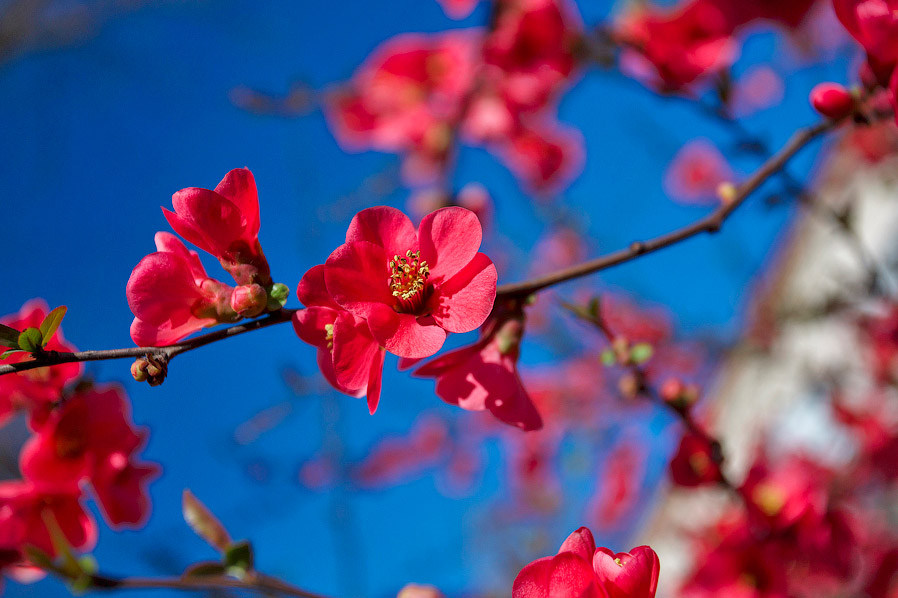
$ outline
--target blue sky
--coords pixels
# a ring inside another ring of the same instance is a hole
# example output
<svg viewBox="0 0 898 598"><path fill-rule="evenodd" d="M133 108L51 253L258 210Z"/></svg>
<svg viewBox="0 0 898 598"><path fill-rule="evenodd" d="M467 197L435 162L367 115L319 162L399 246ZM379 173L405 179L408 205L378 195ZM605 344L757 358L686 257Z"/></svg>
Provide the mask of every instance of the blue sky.
<svg viewBox="0 0 898 598"><path fill-rule="evenodd" d="M11 313L32 296L68 306L65 335L81 349L128 347L131 315L123 293L131 268L153 248L153 233L167 228L158 206L169 205L171 193L187 186L213 187L229 169L246 165L255 173L261 200L262 242L276 278L294 288L304 270L322 261L341 240L353 212L378 203L403 207L408 192L401 187L381 198L355 192L370 176L396 170L397 157L376 153L346 154L337 146L320 112L293 119L254 115L234 107L228 93L240 84L280 94L297 77L320 89L345 79L378 43L397 33L475 26L485 18L485 5L464 22L451 21L433 0L331 3L221 1L163 3L119 14L78 45L31 51L0 66L0 195L5 209L0 314ZM393 490L359 492L345 486L324 494L307 491L295 482L299 463L318 449L329 430L350 457L361 457L379 437L404 434L423 410L451 414L460 426L470 414L456 413L433 395L431 381L410 380L388 360L381 408L372 418L360 401L316 389L297 397L282 380L285 367L314 376L314 352L285 326L227 341L176 359L166 384L154 389L130 381L127 362L92 363L87 372L98 380L123 382L133 401L136 421L152 430L145 457L162 465L165 474L152 486L153 516L145 531L116 533L102 527L96 555L104 570L114 574L172 575L191 562L213 556L180 520L180 494L189 487L219 515L235 535L255 541L260 568L312 590L343 597L392 595L407 581L433 582L452 594L479 590L508 591L512 578L493 548L504 529L491 519L508 494L500 446L486 446L486 469L474 493L451 499L438 492L439 476L427 474ZM666 166L683 142L700 135L732 150L731 132L682 103L665 100L615 73L589 70L561 101L560 119L584 133L588 166L555 203L537 211L509 172L483 149L465 149L460 158L457 185L476 180L491 189L497 208L492 242L515 246L522 257L499 281L510 282L526 275L529 250L545 230L545 214L575 218L590 234L593 251L610 251L697 219L705 208L683 207L665 198L661 183ZM697 239L602 274L593 280L671 308L683 336L710 336L723 342L736 338L752 286L782 240L793 210L764 206L763 193L739 212L718 236ZM846 58L822 66L800 65L780 37L762 31L747 41L736 73L763 61L788 74L784 103L746 119L746 125L774 147L781 146L796 127L815 121L806 97L813 84L826 79L845 81ZM233 442L234 428L262 409L280 405L290 412L279 425L248 447ZM553 546L575 527L589 488L573 480L569 489L570 508L546 530ZM60 583L49 581L33 587L7 585L11 597L68 595ZM584 22L595 23L609 10L609 2L583 2ZM803 177L813 170L817 146L797 158L791 172ZM666 427L666 417L652 413L634 424L643 434ZM525 345L524 363L551 361L555 356ZM749 173L759 162L742 154L732 161L737 172ZM664 439L652 464L652 476L663 476ZM621 430L612 420L608 437L595 443L606 447ZM627 544L627 531L607 540ZM210 273L224 274L208 261Z"/></svg>

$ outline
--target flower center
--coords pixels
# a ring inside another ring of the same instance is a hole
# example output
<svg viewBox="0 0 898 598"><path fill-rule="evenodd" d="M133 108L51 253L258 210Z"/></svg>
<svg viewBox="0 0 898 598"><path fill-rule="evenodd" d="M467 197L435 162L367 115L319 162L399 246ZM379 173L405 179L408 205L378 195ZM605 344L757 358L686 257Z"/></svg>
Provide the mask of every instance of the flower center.
<svg viewBox="0 0 898 598"><path fill-rule="evenodd" d="M326 334L327 348L332 351L333 348L334 328L334 324L325 324L324 328Z"/></svg>
<svg viewBox="0 0 898 598"><path fill-rule="evenodd" d="M396 254L389 263L391 274L388 282L393 296L397 298L403 311L416 311L422 304L429 275L429 267L426 261L420 260L420 251L413 252L409 249L403 258Z"/></svg>

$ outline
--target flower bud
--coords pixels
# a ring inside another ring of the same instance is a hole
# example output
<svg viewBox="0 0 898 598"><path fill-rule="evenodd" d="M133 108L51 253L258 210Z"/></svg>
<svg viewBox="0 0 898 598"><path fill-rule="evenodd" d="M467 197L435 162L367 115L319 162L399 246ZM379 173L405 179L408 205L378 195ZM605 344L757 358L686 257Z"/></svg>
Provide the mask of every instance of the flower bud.
<svg viewBox="0 0 898 598"><path fill-rule="evenodd" d="M240 285L234 288L230 298L230 307L241 316L251 318L259 315L265 311L267 307L268 299L267 293L263 287L257 284Z"/></svg>
<svg viewBox="0 0 898 598"><path fill-rule="evenodd" d="M810 96L811 105L822 115L834 120L839 120L848 117L855 110L856 99L844 86L833 83L821 83L812 90Z"/></svg>
<svg viewBox="0 0 898 598"><path fill-rule="evenodd" d="M149 356L137 358L131 366L131 374L135 381L140 382L148 382L150 386L157 386L163 383L167 375L168 359L164 356Z"/></svg>

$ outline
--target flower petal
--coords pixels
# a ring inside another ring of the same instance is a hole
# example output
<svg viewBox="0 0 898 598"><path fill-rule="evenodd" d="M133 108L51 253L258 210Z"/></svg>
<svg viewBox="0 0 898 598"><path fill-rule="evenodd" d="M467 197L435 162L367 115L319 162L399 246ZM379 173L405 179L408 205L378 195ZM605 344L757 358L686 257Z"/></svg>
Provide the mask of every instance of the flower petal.
<svg viewBox="0 0 898 598"><path fill-rule="evenodd" d="M328 341L325 325L333 325L338 318L340 312L330 308L314 306L298 310L293 316L293 324L295 332L300 339L309 344L317 347L327 349Z"/></svg>
<svg viewBox="0 0 898 598"><path fill-rule="evenodd" d="M217 257L222 257L227 253L232 242L242 238L246 221L237 206L227 199L213 191L199 188L185 188L173 194L172 201L176 213L163 209L164 215L175 232L201 249Z"/></svg>
<svg viewBox="0 0 898 598"><path fill-rule="evenodd" d="M246 168L239 168L229 171L215 189L215 192L229 200L238 208L244 219L243 233L248 237L257 237L260 225L259 203L256 184L253 176L250 170Z"/></svg>
<svg viewBox="0 0 898 598"><path fill-rule="evenodd" d="M439 351L445 341L446 333L441 327L434 325L421 325L414 315L397 313L391 308L382 304L369 311L368 322L372 335L379 344L395 355L414 358L427 357Z"/></svg>
<svg viewBox="0 0 898 598"><path fill-rule="evenodd" d="M296 294L297 297L306 307L317 306L327 307L335 309L339 308L330 295L327 290L325 279L325 267L323 264L314 266L307 271L297 285Z"/></svg>
<svg viewBox="0 0 898 598"><path fill-rule="evenodd" d="M566 552L555 556L540 559L524 567L514 581L512 598L597 598L608 595L597 583L594 573L588 562L572 553Z"/></svg>
<svg viewBox="0 0 898 598"><path fill-rule="evenodd" d="M367 318L375 306L385 307L394 303L389 286L389 270L387 254L383 248L367 241L358 241L338 246L325 262L325 277L327 289L333 299L338 305L363 318Z"/></svg>
<svg viewBox="0 0 898 598"><path fill-rule="evenodd" d="M386 206L379 206L363 210L354 216L347 231L346 238L346 243L366 241L382 247L388 257L398 254L404 256L407 250L416 251L418 247L417 233L410 219L402 212L394 208Z"/></svg>
<svg viewBox="0 0 898 598"><path fill-rule="evenodd" d="M432 316L439 325L449 332L463 333L476 329L485 321L492 309L496 297L497 271L491 260L484 254L478 253L471 262L449 280L438 286L431 300Z"/></svg>
<svg viewBox="0 0 898 598"><path fill-rule="evenodd" d="M369 373L367 391L367 402L370 414L374 414L378 406L381 393L383 368L385 355L385 351L381 348L378 348L377 352L371 363L371 368Z"/></svg>
<svg viewBox="0 0 898 598"><path fill-rule="evenodd" d="M448 207L434 211L423 218L418 230L418 240L422 259L427 260L432 281L437 283L454 275L471 262L477 254L482 240L482 228L479 220L473 212L461 207Z"/></svg>
<svg viewBox="0 0 898 598"><path fill-rule="evenodd" d="M333 336L333 356L334 366L338 382L343 386L349 388L362 388L367 386L371 363L380 348L371 336L367 322L347 312L341 312L334 323Z"/></svg>

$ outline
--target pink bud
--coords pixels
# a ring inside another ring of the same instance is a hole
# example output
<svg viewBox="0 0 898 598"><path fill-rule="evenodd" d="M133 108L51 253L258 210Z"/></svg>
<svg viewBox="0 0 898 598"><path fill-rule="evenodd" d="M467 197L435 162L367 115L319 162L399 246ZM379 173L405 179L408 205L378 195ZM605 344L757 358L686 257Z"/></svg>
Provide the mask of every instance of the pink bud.
<svg viewBox="0 0 898 598"><path fill-rule="evenodd" d="M230 300L231 308L242 317L254 317L259 315L264 312L267 306L268 297L264 288L257 284L240 285L233 289Z"/></svg>
<svg viewBox="0 0 898 598"><path fill-rule="evenodd" d="M855 98L844 86L833 83L821 83L814 88L810 95L810 100L814 108L822 115L835 120L839 120L847 117L853 112L855 105Z"/></svg>

